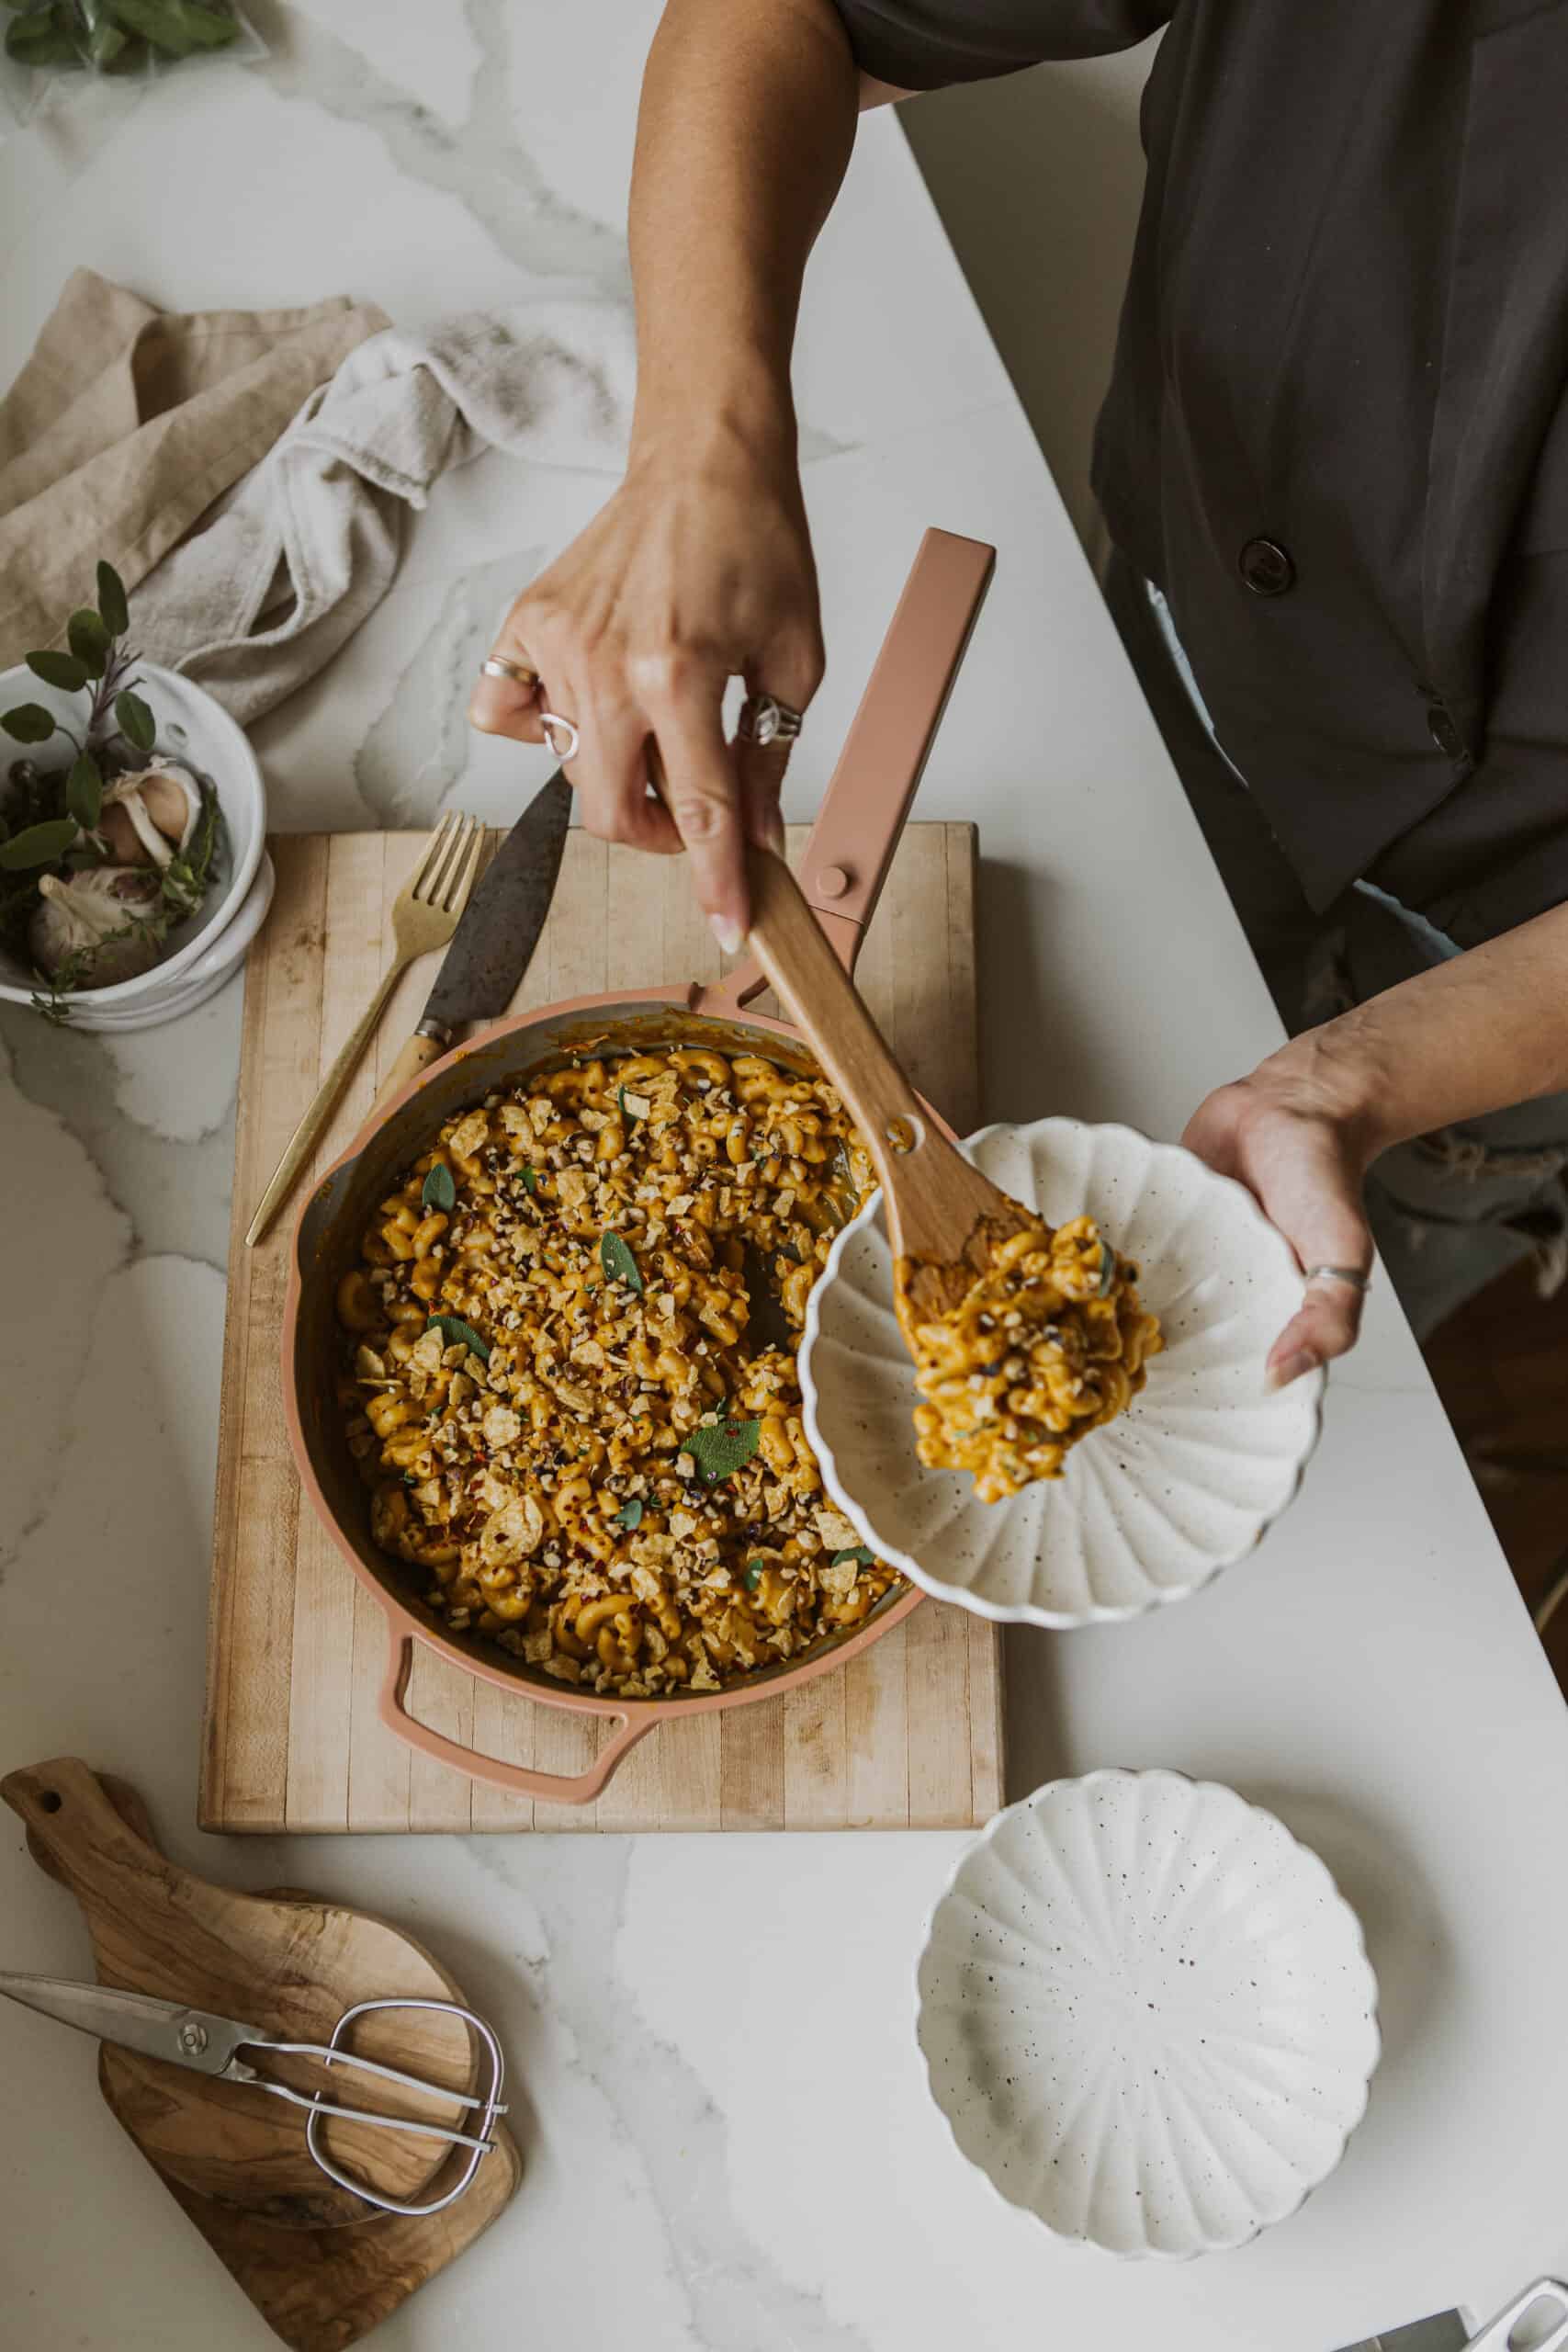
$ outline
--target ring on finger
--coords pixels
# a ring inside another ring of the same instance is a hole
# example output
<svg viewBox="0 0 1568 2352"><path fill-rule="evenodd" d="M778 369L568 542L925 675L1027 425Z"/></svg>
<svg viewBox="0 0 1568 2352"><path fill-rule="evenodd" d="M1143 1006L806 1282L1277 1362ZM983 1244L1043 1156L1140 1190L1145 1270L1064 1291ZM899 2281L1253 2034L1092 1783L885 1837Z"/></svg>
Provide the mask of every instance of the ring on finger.
<svg viewBox="0 0 1568 2352"><path fill-rule="evenodd" d="M799 736L803 723L803 713L765 691L748 695L741 707L737 729L737 741L761 746L779 741L791 741Z"/></svg>
<svg viewBox="0 0 1568 2352"><path fill-rule="evenodd" d="M559 763L565 764L576 756L581 740L580 731L575 723L559 714L547 709L541 709L537 716L550 750Z"/></svg>
<svg viewBox="0 0 1568 2352"><path fill-rule="evenodd" d="M1371 1274L1355 1268L1321 1263L1306 1269L1303 1279L1306 1285L1320 1281L1334 1281L1347 1284L1364 1295L1371 1288Z"/></svg>
<svg viewBox="0 0 1568 2352"><path fill-rule="evenodd" d="M525 665L513 662L505 657L492 654L481 663L481 675L506 680L526 690L532 690L539 684L539 673Z"/></svg>

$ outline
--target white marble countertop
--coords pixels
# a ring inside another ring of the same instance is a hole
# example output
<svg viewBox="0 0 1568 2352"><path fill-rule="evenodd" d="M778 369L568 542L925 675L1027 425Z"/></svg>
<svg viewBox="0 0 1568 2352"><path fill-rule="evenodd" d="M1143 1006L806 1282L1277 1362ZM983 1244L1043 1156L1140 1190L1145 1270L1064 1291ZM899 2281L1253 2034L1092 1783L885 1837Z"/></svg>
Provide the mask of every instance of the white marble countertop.
<svg viewBox="0 0 1568 2352"><path fill-rule="evenodd" d="M6 1284L0 1767L74 1752L136 1782L174 1852L233 1883L302 1883L389 1913L442 1951L502 2030L515 2071L528 2177L503 2222L383 2329L387 2348L534 2343L589 2352L631 2335L652 2352L997 2352L1024 2343L1189 2352L1318 2352L1458 2300L1483 2311L1568 2251L1558 2118L1568 2084L1559 1990L1568 1884L1553 1864L1568 1797L1568 1721L1416 1351L1386 1290L1329 1398L1327 1435L1301 1499L1256 1560L1192 1603L1122 1629L1010 1637L1011 1786L1106 1763L1163 1764L1235 1782L1319 1849L1363 1916L1382 1988L1386 2056L1344 2166L1296 2218L1241 2253L1182 2267L1117 2264L1055 2244L966 2167L927 2100L911 2038L912 1970L925 1911L961 1845L953 1836L215 1841L193 1821L240 994L234 988L186 1022L109 1045L0 1012L0 1112L17 1234ZM1035 448L891 117L870 121L807 289L799 373L832 672L792 775L791 814L812 807L923 525L996 540L999 575L922 791L919 814L979 822L987 1114L1120 1116L1170 1136L1209 1084L1252 1064L1277 1036L1271 1012ZM350 289L413 326L570 273L624 284L623 217L635 97L655 0L431 9L424 0L253 1L272 58L139 96L87 92L0 150L6 246L0 378L15 373L70 266L83 261L173 307L292 303ZM452 792L500 817L544 774L544 758L468 740L460 715L475 652L502 602L598 503L604 483L486 461L439 488L390 601L324 679L260 731L277 823L419 821ZM17 2352L204 2352L271 2341L98 2103L91 2045L10 2009L0 2015L0 2340ZM0 1817L0 1945L10 1966L80 1972L87 1951L74 1907L32 1867L9 1816Z"/></svg>

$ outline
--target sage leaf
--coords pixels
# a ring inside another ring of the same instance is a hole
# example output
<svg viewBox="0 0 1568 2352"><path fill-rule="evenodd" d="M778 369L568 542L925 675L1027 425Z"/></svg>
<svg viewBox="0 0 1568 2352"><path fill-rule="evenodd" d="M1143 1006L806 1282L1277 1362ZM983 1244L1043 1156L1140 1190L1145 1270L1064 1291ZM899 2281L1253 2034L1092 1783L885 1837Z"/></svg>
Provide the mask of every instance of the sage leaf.
<svg viewBox="0 0 1568 2352"><path fill-rule="evenodd" d="M628 1245L619 1234L611 1231L601 1238L600 1257L606 1276L624 1284L635 1294L643 1295L645 1285L635 1258Z"/></svg>
<svg viewBox="0 0 1568 2352"><path fill-rule="evenodd" d="M127 741L136 749L145 752L152 750L155 739L155 723L152 713L145 701L129 688L117 695L114 707L117 724Z"/></svg>
<svg viewBox="0 0 1568 2352"><path fill-rule="evenodd" d="M434 1211L449 1212L456 1205L456 1187L450 1168L444 1162L436 1161L428 1171L422 1189L422 1205L426 1212Z"/></svg>
<svg viewBox="0 0 1568 2352"><path fill-rule="evenodd" d="M67 778L66 803L69 813L85 831L92 831L97 824L101 810L103 789L102 776L96 762L91 752L84 752L73 763Z"/></svg>
<svg viewBox="0 0 1568 2352"><path fill-rule="evenodd" d="M711 1485L730 1476L757 1453L760 1441L761 1419L741 1421L728 1420L698 1426L685 1434L682 1449L692 1457L703 1477Z"/></svg>
<svg viewBox="0 0 1568 2352"><path fill-rule="evenodd" d="M10 871L30 871L51 865L62 857L76 841L78 831L76 820L71 817L48 820L28 827L0 845L0 866Z"/></svg>
<svg viewBox="0 0 1568 2352"><path fill-rule="evenodd" d="M635 1093L629 1093L623 1084L617 1091L617 1102L624 1121L637 1122L648 1116L651 1109L651 1102L649 1097Z"/></svg>
<svg viewBox="0 0 1568 2352"><path fill-rule="evenodd" d="M27 666L43 681L65 692L77 692L85 684L88 673L85 664L73 653L48 650L27 654Z"/></svg>
<svg viewBox="0 0 1568 2352"><path fill-rule="evenodd" d="M14 17L6 28L5 46L7 54L24 65L39 69L50 65L77 65L81 62L79 50L72 35L55 23L52 11L39 9Z"/></svg>
<svg viewBox="0 0 1568 2352"><path fill-rule="evenodd" d="M491 1352L488 1343L465 1321L457 1316L433 1316L427 1323L426 1329L440 1329L446 1346L462 1344L482 1363L488 1363Z"/></svg>
<svg viewBox="0 0 1568 2352"><path fill-rule="evenodd" d="M232 16L196 0L111 0L112 13L118 23L147 40L153 48L171 57L183 58L198 51L222 48L237 38L239 27Z"/></svg>
<svg viewBox="0 0 1568 2352"><path fill-rule="evenodd" d="M44 741L55 732L54 718L43 706L29 703L18 706L0 716L0 726L16 741L26 744Z"/></svg>
<svg viewBox="0 0 1568 2352"><path fill-rule="evenodd" d="M615 1523L620 1528L628 1532L636 1529L640 1524L644 1512L644 1503L640 1498L631 1498L625 1502L616 1515Z"/></svg>
<svg viewBox="0 0 1568 2352"><path fill-rule="evenodd" d="M748 1591L755 1591L759 1586L762 1570L762 1565L760 1561L754 1560L748 1564L743 1575L742 1581Z"/></svg>
<svg viewBox="0 0 1568 2352"><path fill-rule="evenodd" d="M520 1173L526 1192L531 1195L536 1193L538 1182L537 1173L531 1165L524 1164L521 1169Z"/></svg>
<svg viewBox="0 0 1568 2352"><path fill-rule="evenodd" d="M88 607L73 612L68 623L68 638L72 652L81 663L88 677L98 678L104 674L112 640L106 624L96 610Z"/></svg>
<svg viewBox="0 0 1568 2352"><path fill-rule="evenodd" d="M100 560L96 569L98 612L107 631L111 638L123 634L129 626L129 611L127 593L118 572L106 560Z"/></svg>
<svg viewBox="0 0 1568 2352"><path fill-rule="evenodd" d="M836 1566L847 1561L853 1561L862 1565L874 1565L874 1555L870 1549L863 1544L840 1549L831 1555L830 1565Z"/></svg>

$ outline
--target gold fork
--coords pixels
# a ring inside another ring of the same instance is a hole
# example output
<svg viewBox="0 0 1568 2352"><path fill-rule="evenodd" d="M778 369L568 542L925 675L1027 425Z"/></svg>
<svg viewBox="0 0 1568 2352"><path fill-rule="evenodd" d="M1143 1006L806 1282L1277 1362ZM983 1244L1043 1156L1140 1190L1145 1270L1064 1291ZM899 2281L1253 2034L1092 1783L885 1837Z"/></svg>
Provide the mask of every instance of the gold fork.
<svg viewBox="0 0 1568 2352"><path fill-rule="evenodd" d="M481 860L486 831L478 820L455 811L445 816L392 908L393 954L368 1007L340 1052L291 1137L245 1235L247 1248L258 1243L313 1150L349 1078L363 1055L393 986L404 969L418 957L447 944L467 905Z"/></svg>

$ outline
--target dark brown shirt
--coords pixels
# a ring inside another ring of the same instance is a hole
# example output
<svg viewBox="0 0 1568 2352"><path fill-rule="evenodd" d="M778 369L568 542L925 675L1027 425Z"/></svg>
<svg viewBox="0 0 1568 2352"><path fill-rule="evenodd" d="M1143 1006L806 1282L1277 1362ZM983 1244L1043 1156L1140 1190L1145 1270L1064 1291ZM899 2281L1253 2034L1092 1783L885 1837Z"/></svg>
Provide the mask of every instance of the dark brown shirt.
<svg viewBox="0 0 1568 2352"><path fill-rule="evenodd" d="M1250 783L1315 906L1367 875L1468 944L1568 898L1568 0L836 0L863 71L918 89L1131 45L1168 22L1143 103L1147 185L1110 391L1096 436L1094 483L1117 544L1165 592L1223 747Z"/></svg>

